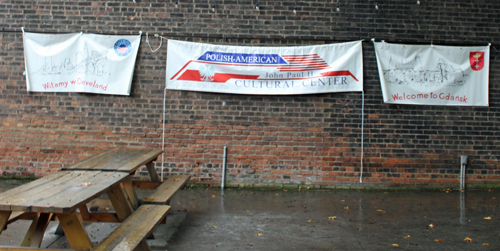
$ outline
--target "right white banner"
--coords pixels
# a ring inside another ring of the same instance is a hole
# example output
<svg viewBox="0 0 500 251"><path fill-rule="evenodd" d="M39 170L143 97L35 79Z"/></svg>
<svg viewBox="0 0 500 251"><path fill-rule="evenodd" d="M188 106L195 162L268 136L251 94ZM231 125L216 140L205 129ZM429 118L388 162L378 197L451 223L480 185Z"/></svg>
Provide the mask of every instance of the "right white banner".
<svg viewBox="0 0 500 251"><path fill-rule="evenodd" d="M464 106L489 106L488 96L489 78L490 46L462 47L452 46L391 44L384 42L374 42L383 98L385 103L400 104L433 105Z"/></svg>

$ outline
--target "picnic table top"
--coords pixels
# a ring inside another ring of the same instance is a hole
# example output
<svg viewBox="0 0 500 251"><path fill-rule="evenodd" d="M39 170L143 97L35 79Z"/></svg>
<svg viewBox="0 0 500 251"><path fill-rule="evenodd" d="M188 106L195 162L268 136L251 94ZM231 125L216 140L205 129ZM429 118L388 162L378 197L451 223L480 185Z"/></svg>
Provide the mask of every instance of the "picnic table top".
<svg viewBox="0 0 500 251"><path fill-rule="evenodd" d="M131 176L128 172L81 171L60 171L7 191L0 193L0 210L5 211L45 212L48 213L69 213L84 205L101 194L108 191Z"/></svg>
<svg viewBox="0 0 500 251"><path fill-rule="evenodd" d="M142 149L112 149L100 153L68 167L61 169L64 170L87 170L110 171L120 171L132 173L142 166L156 159L163 152L162 150Z"/></svg>

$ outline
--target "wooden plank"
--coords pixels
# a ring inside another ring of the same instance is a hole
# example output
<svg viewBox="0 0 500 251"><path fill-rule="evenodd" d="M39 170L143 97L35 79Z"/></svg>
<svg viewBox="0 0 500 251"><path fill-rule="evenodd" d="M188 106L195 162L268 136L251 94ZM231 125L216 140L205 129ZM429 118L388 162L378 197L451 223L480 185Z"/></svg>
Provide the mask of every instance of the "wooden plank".
<svg viewBox="0 0 500 251"><path fill-rule="evenodd" d="M40 214L41 213L37 213L37 217L33 218L33 220L23 240L20 245L20 246L25 247L29 247L31 246L32 238L35 232L38 222Z"/></svg>
<svg viewBox="0 0 500 251"><path fill-rule="evenodd" d="M129 199L133 209L137 209L139 207L140 203L134 189L133 190L132 183L130 177L129 178L123 181L122 184L123 188Z"/></svg>
<svg viewBox="0 0 500 251"><path fill-rule="evenodd" d="M30 247L32 247L39 248L41 245L43 240L44 234L53 215L52 213L41 213L39 218L38 221L34 235L33 235Z"/></svg>
<svg viewBox="0 0 500 251"><path fill-rule="evenodd" d="M135 251L150 251L151 249L147 241L148 240L142 240L139 244L134 250Z"/></svg>
<svg viewBox="0 0 500 251"><path fill-rule="evenodd" d="M34 212L30 212L14 211L9 218L7 224L10 224L18 220L31 220L38 216L38 213Z"/></svg>
<svg viewBox="0 0 500 251"><path fill-rule="evenodd" d="M183 188L190 179L190 175L173 175L161 185L157 189L153 194L149 196L145 199L141 201L144 204L164 204L169 202L172 197L179 189Z"/></svg>
<svg viewBox="0 0 500 251"><path fill-rule="evenodd" d="M109 156L111 156L119 150L117 149L112 149L108 150L92 156L81 161L68 167L62 168L62 170L93 170L100 165L102 165L102 162L109 158Z"/></svg>
<svg viewBox="0 0 500 251"><path fill-rule="evenodd" d="M26 247L16 247L4 246L0 246L0 251L41 251L39 250L47 251L74 251L71 249L45 249Z"/></svg>
<svg viewBox="0 0 500 251"><path fill-rule="evenodd" d="M90 214L86 205L82 205L84 206L79 207L80 214L82 219L85 220L89 220L90 218Z"/></svg>
<svg viewBox="0 0 500 251"><path fill-rule="evenodd" d="M47 198L41 202L37 201L37 204L33 203L31 204L31 208L45 212L68 213L73 211L77 208L83 206L88 202L103 193L108 191L129 177L129 173L117 172L84 171L82 173L95 173L91 178L83 180L79 180L69 187ZM23 203L24 207L29 203ZM61 189L56 187L53 189ZM49 206L44 204L49 203Z"/></svg>
<svg viewBox="0 0 500 251"><path fill-rule="evenodd" d="M10 199L17 198L21 194L27 191L34 190L41 192L51 188L51 186L46 184L52 182L57 179L67 174L66 172L59 172L40 178L36 180L11 189L4 192L0 193L0 210L11 210L9 203Z"/></svg>
<svg viewBox="0 0 500 251"><path fill-rule="evenodd" d="M104 209L107 208L106 210L114 210L110 200L106 198L98 198L94 199L88 203L87 202L87 207L88 207L90 211L98 211L99 206L100 207Z"/></svg>
<svg viewBox="0 0 500 251"><path fill-rule="evenodd" d="M162 183L163 182L159 182L143 181L132 181L132 184L134 188L139 189L155 189L159 187Z"/></svg>
<svg viewBox="0 0 500 251"><path fill-rule="evenodd" d="M93 246L88 235L79 218L75 212L68 214L57 214L57 218L58 218L66 236L72 248L76 250L90 250Z"/></svg>
<svg viewBox="0 0 500 251"><path fill-rule="evenodd" d="M49 182L44 184L21 192L15 196L7 199L3 199L0 201L0 205L10 205L11 211L39 211L38 207L45 208L51 208L51 201L46 201L51 197L56 194L63 192L87 180L98 172L71 172L65 171L63 176L53 179Z"/></svg>
<svg viewBox="0 0 500 251"><path fill-rule="evenodd" d="M154 163L150 162L146 164L146 167L150 176L151 181L156 182L160 182L160 177L159 177L155 168Z"/></svg>
<svg viewBox="0 0 500 251"><path fill-rule="evenodd" d="M120 186L115 186L114 188L108 191L108 196L113 205L114 208L120 220L122 221L129 217L132 214L133 210L131 205L125 196L125 194L123 190Z"/></svg>
<svg viewBox="0 0 500 251"><path fill-rule="evenodd" d="M129 170L129 172L132 172L136 170L140 167L152 161L158 159L156 158L164 152L161 150L149 150L141 155L141 156L129 161L122 166L116 171L125 171Z"/></svg>
<svg viewBox="0 0 500 251"><path fill-rule="evenodd" d="M82 218L82 222L100 222L117 223L122 222L116 213L90 213L89 216L88 220L83 220Z"/></svg>
<svg viewBox="0 0 500 251"><path fill-rule="evenodd" d="M136 170L140 166L133 166L129 168L122 169L122 167L126 165L130 162L137 158L138 158L148 150L132 150L118 149L112 154L108 154L106 159L102 160L98 165L93 167L93 170L110 171L123 171L131 173Z"/></svg>
<svg viewBox="0 0 500 251"><path fill-rule="evenodd" d="M13 211L10 216L8 220L9 222L9 223L14 221L21 217L21 216L26 213L23 211Z"/></svg>
<svg viewBox="0 0 500 251"><path fill-rule="evenodd" d="M71 166L63 169L64 170L91 170L114 171L123 171L131 173L133 172L143 165L156 159L162 152L162 150L138 149L112 149L94 156L93 156Z"/></svg>
<svg viewBox="0 0 500 251"><path fill-rule="evenodd" d="M109 235L97 246L92 251L106 251L113 250L120 251L133 250L143 242L146 237L150 235L154 229L166 215L170 208L169 206L149 205L143 205L133 214Z"/></svg>
<svg viewBox="0 0 500 251"><path fill-rule="evenodd" d="M0 211L0 235L5 228L7 224L9 218L12 212L10 211Z"/></svg>

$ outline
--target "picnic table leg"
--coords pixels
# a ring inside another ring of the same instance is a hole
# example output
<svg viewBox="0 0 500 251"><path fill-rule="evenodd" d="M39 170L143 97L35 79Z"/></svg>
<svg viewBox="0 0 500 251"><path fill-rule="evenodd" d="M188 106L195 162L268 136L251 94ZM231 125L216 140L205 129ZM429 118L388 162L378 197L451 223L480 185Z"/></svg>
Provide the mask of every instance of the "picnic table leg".
<svg viewBox="0 0 500 251"><path fill-rule="evenodd" d="M66 236L72 248L76 250L90 250L93 246L91 241L76 211L68 214L57 214L57 218L58 218Z"/></svg>
<svg viewBox="0 0 500 251"><path fill-rule="evenodd" d="M156 182L160 182L160 177L159 177L157 172L154 166L154 163L152 162L150 162L146 164L146 167L150 176L151 181Z"/></svg>
<svg viewBox="0 0 500 251"><path fill-rule="evenodd" d="M33 220L33 221L28 231L25 236L24 240L21 244L22 247L34 247L39 248L41 245L45 231L53 215L52 213L39 213Z"/></svg>
<svg viewBox="0 0 500 251"><path fill-rule="evenodd" d="M134 210L138 208L139 206L139 201L132 184L131 178L129 177L128 179L124 180L122 184L125 191L130 200L130 201Z"/></svg>
<svg viewBox="0 0 500 251"><path fill-rule="evenodd" d="M0 211L0 235L6 226L8 220L12 212L13 211Z"/></svg>
<svg viewBox="0 0 500 251"><path fill-rule="evenodd" d="M146 240L142 240L144 241L141 241L139 245L133 250L136 251L151 251L151 249L147 241Z"/></svg>
<svg viewBox="0 0 500 251"><path fill-rule="evenodd" d="M133 211L132 207L130 203L127 199L123 190L120 186L115 186L115 187L108 191L108 196L117 214L118 218L122 221L123 221L130 216L133 212Z"/></svg>

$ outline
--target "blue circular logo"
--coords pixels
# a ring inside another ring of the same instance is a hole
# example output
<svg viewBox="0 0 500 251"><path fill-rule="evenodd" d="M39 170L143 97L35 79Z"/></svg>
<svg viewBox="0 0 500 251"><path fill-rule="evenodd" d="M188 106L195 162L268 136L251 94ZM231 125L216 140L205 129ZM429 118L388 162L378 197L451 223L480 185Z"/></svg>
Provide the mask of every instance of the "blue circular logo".
<svg viewBox="0 0 500 251"><path fill-rule="evenodd" d="M114 49L115 53L119 56L126 56L131 52L132 48L131 44L128 40L124 39L118 39L114 45Z"/></svg>

